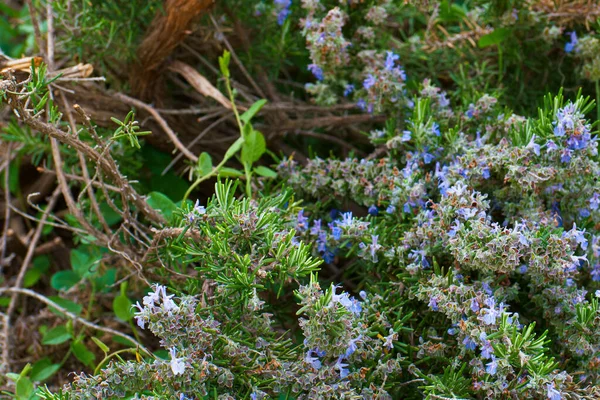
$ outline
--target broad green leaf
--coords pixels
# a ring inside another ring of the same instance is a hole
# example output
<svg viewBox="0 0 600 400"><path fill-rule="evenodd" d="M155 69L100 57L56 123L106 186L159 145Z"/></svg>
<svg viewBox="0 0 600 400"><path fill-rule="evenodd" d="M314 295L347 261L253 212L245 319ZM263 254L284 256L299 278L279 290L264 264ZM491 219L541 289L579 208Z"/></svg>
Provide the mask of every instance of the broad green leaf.
<svg viewBox="0 0 600 400"><path fill-rule="evenodd" d="M91 337L92 341L105 353L108 353L110 350L108 346L104 344L101 340L95 337Z"/></svg>
<svg viewBox="0 0 600 400"><path fill-rule="evenodd" d="M66 325L60 325L45 333L42 340L42 344L47 345L56 345L64 343L72 338L72 334L68 331Z"/></svg>
<svg viewBox="0 0 600 400"><path fill-rule="evenodd" d="M31 372L30 377L32 381L37 382L43 381L47 379L56 373L60 368L62 364L54 364L47 356L33 364Z"/></svg>
<svg viewBox="0 0 600 400"><path fill-rule="evenodd" d="M246 138L242 150L241 155L241 159L244 164L251 164L257 161L264 153L266 149L266 143L263 134L257 130L253 130Z"/></svg>
<svg viewBox="0 0 600 400"><path fill-rule="evenodd" d="M59 290L66 290L72 287L78 283L82 278L74 271L68 270L66 271L61 271L57 272L52 276L51 281L51 285L54 289Z"/></svg>
<svg viewBox="0 0 600 400"><path fill-rule="evenodd" d="M200 177L203 177L211 173L213 168L213 165L211 157L207 152L202 152L199 158L198 163L198 172L200 173Z"/></svg>
<svg viewBox="0 0 600 400"><path fill-rule="evenodd" d="M171 220L174 212L178 210L178 209L174 202L165 195L159 192L151 192L148 196L147 203L152 207L160 212L167 220Z"/></svg>
<svg viewBox="0 0 600 400"><path fill-rule="evenodd" d="M481 37L478 42L478 47L483 48L490 46L499 44L510 34L510 30L505 28L497 28L492 32L488 34Z"/></svg>
<svg viewBox="0 0 600 400"><path fill-rule="evenodd" d="M116 279L117 269L115 268L109 268L101 275L96 278L94 282L96 286L96 290L100 291L104 291L108 290L111 285L115 283Z"/></svg>
<svg viewBox="0 0 600 400"><path fill-rule="evenodd" d="M244 138L240 137L230 146L226 153L224 157L224 159L228 159L230 158L239 151L242 146L244 142Z"/></svg>
<svg viewBox="0 0 600 400"><path fill-rule="evenodd" d="M265 177L272 178L276 178L277 176L277 172L267 167L263 166L258 166L254 168L254 172L259 175Z"/></svg>
<svg viewBox="0 0 600 400"><path fill-rule="evenodd" d="M127 339L120 336L113 336L112 339L114 342L125 345L125 346L134 347L135 349L136 345L135 344Z"/></svg>
<svg viewBox="0 0 600 400"><path fill-rule="evenodd" d="M249 123L254 116L258 113L267 102L267 100L263 99L256 101L251 107L240 116L240 118L244 124L245 124Z"/></svg>
<svg viewBox="0 0 600 400"><path fill-rule="evenodd" d="M80 341L75 342L71 343L71 349L76 358L80 361L87 366L91 366L96 358L95 354L88 349L85 344Z"/></svg>
<svg viewBox="0 0 600 400"><path fill-rule="evenodd" d="M25 376L21 376L16 383L16 389L15 393L16 395L16 399L21 400L28 400L33 393L34 389L33 383L32 383L31 379Z"/></svg>
<svg viewBox="0 0 600 400"><path fill-rule="evenodd" d="M113 309L116 316L123 321L129 321L133 317L133 313L131 309L133 303L124 295L119 295L114 298L113 303Z"/></svg>
<svg viewBox="0 0 600 400"><path fill-rule="evenodd" d="M27 271L24 277L23 284L24 287L27 288L34 286L39 280L42 275L42 272L35 269L32 269Z"/></svg>
<svg viewBox="0 0 600 400"><path fill-rule="evenodd" d="M72 268L80 277L85 278L95 275L97 271L99 262L101 261L104 250L97 246L89 244L81 245L71 251L70 259Z"/></svg>
<svg viewBox="0 0 600 400"><path fill-rule="evenodd" d="M243 172L236 169L231 168L227 167L224 167L219 170L218 176L227 178L230 177L236 178L244 176Z"/></svg>
<svg viewBox="0 0 600 400"><path fill-rule="evenodd" d="M74 314L79 315L84 307L72 301L62 298L58 296L51 296L48 298L68 311ZM50 310L54 313L60 316L63 316L63 314L54 308L50 306Z"/></svg>

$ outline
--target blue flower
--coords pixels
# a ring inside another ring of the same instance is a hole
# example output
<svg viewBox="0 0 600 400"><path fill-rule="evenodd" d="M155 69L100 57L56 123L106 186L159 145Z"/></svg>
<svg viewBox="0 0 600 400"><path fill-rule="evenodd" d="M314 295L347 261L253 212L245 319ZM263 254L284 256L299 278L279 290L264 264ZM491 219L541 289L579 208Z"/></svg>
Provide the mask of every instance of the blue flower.
<svg viewBox="0 0 600 400"><path fill-rule="evenodd" d="M594 210L598 210L598 209L600 205L600 193L596 192L592 195L592 196L589 201L590 205L590 209Z"/></svg>
<svg viewBox="0 0 600 400"><path fill-rule="evenodd" d="M433 311L438 311L439 309L437 302L437 298L438 297L435 296L431 297L429 302L428 305Z"/></svg>
<svg viewBox="0 0 600 400"><path fill-rule="evenodd" d="M596 264L592 269L590 273L591 276L593 281L600 281L600 264Z"/></svg>
<svg viewBox="0 0 600 400"><path fill-rule="evenodd" d="M477 300L478 299L472 298L471 302L470 307L473 312L477 312L481 309L480 308L479 304Z"/></svg>
<svg viewBox="0 0 600 400"><path fill-rule="evenodd" d="M348 364L342 362L343 358L341 355L336 362L335 365L335 369L340 371L340 378L342 379L346 378L349 374L349 370L350 369L344 368L348 366Z"/></svg>
<svg viewBox="0 0 600 400"><path fill-rule="evenodd" d="M310 233L313 235L319 235L319 234L321 231L321 219L318 219L313 222L313 226L310 230Z"/></svg>
<svg viewBox="0 0 600 400"><path fill-rule="evenodd" d="M439 126L440 125L435 122L433 122L431 127L430 130L434 135L439 137L441 135L439 127Z"/></svg>
<svg viewBox="0 0 600 400"><path fill-rule="evenodd" d="M404 142L412 140L411 139L411 135L412 135L411 131L407 130L404 130L403 133L401 140Z"/></svg>
<svg viewBox="0 0 600 400"><path fill-rule="evenodd" d="M574 50L575 50L576 45L578 44L578 40L577 35L575 31L572 31L570 34L570 41L565 44L565 49L564 47L565 52L570 53Z"/></svg>
<svg viewBox="0 0 600 400"><path fill-rule="evenodd" d="M332 227L332 235L334 239L338 241L341 239L342 230L340 227L334 226L336 227Z"/></svg>
<svg viewBox="0 0 600 400"><path fill-rule="evenodd" d="M312 368L316 369L320 369L322 365L320 360L316 357L311 356L312 350L308 350L304 359L304 361L312 366Z"/></svg>
<svg viewBox="0 0 600 400"><path fill-rule="evenodd" d="M451 102L447 99L446 94L445 92L442 92L439 97L438 100L439 105L443 108L447 107L450 103Z"/></svg>
<svg viewBox="0 0 600 400"><path fill-rule="evenodd" d="M482 177L487 180L488 179L490 178L490 169L486 167L482 169Z"/></svg>
<svg viewBox="0 0 600 400"><path fill-rule="evenodd" d="M472 340L469 336L466 336L462 343L464 343L463 344L467 350L475 350L477 346L476 342Z"/></svg>
<svg viewBox="0 0 600 400"><path fill-rule="evenodd" d="M372 86L376 84L376 80L374 76L372 74L368 74L367 78L363 81L363 87L367 90L371 88Z"/></svg>
<svg viewBox="0 0 600 400"><path fill-rule="evenodd" d="M357 345L356 344L362 340L362 335L360 335L355 339L351 339L348 345L345 355L346 358L350 357L357 349Z"/></svg>
<svg viewBox="0 0 600 400"><path fill-rule="evenodd" d="M396 211L396 207L393 205L389 205L386 209L386 213L391 214L392 214Z"/></svg>
<svg viewBox="0 0 600 400"><path fill-rule="evenodd" d="M378 207L374 205L371 205L368 209L368 213L373 216L377 216L379 211L378 212Z"/></svg>
<svg viewBox="0 0 600 400"><path fill-rule="evenodd" d="M391 51L387 51L387 54L385 64L385 69L389 71L391 71L394 67L395 61L399 59L399 56L394 53Z"/></svg>
<svg viewBox="0 0 600 400"><path fill-rule="evenodd" d="M486 372L491 375L495 375L497 371L498 364L494 355L492 355L492 360L490 363L486 364Z"/></svg>
<svg viewBox="0 0 600 400"><path fill-rule="evenodd" d="M308 227L309 225L308 220L304 215L304 210L300 210L298 213L297 220L297 224L296 226L299 231L305 231Z"/></svg>
<svg viewBox="0 0 600 400"><path fill-rule="evenodd" d="M280 10L278 14L278 18L277 19L278 25L282 26L290 13L290 7L293 1L289 0L274 0L274 3L279 6Z"/></svg>
<svg viewBox="0 0 600 400"><path fill-rule="evenodd" d="M355 90L355 86L353 84L349 84L347 85L346 85L343 93L344 97L346 97L350 94Z"/></svg>
<svg viewBox="0 0 600 400"><path fill-rule="evenodd" d="M308 70L311 71L316 78L316 79L320 81L324 79L323 70L319 66L313 63L308 65Z"/></svg>
<svg viewBox="0 0 600 400"><path fill-rule="evenodd" d="M548 400L562 400L562 396L560 392L561 391L556 390L554 382L553 382L547 385L547 394Z"/></svg>
<svg viewBox="0 0 600 400"><path fill-rule="evenodd" d="M352 212L341 213L342 219L341 221L337 221L337 225L341 227L345 227L347 228L352 226L354 221L353 222L353 217Z"/></svg>

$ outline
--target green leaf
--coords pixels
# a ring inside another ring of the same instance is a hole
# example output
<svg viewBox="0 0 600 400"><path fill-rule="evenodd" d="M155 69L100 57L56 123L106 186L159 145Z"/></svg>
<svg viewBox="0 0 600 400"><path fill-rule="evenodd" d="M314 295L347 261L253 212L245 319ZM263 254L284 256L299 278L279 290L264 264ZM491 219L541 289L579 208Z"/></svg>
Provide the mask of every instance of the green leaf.
<svg viewBox="0 0 600 400"><path fill-rule="evenodd" d="M97 271L97 266L102 258L103 251L100 247L93 245L81 245L71 251L70 257L72 269L82 278L86 278L95 275Z"/></svg>
<svg viewBox="0 0 600 400"><path fill-rule="evenodd" d="M147 203L153 208L159 211L167 220L171 220L175 211L179 210L178 209L175 203L165 195L159 192L151 192L148 196Z"/></svg>
<svg viewBox="0 0 600 400"><path fill-rule="evenodd" d="M240 137L230 146L226 153L224 157L225 160L231 158L234 154L238 152L244 143L244 138Z"/></svg>
<svg viewBox="0 0 600 400"><path fill-rule="evenodd" d="M68 311L74 314L79 315L84 307L72 301L62 298L58 296L51 296L48 298ZM64 316L63 313L52 307L49 309L54 313L60 316Z"/></svg>
<svg viewBox="0 0 600 400"><path fill-rule="evenodd" d="M85 344L80 341L75 342L71 343L71 349L76 358L80 361L87 366L92 366L92 365L96 358L95 354L88 349Z"/></svg>
<svg viewBox="0 0 600 400"><path fill-rule="evenodd" d="M240 118L243 122L245 124L249 123L252 118L258 113L267 102L267 100L263 99L256 101L251 107L240 116Z"/></svg>
<svg viewBox="0 0 600 400"><path fill-rule="evenodd" d="M259 175L265 177L272 178L276 178L277 176L277 172L267 167L263 166L258 166L254 168L254 172Z"/></svg>
<svg viewBox="0 0 600 400"><path fill-rule="evenodd" d="M113 309L115 314L120 320L125 321L129 321L133 317L133 313L131 309L133 303L124 295L119 295L114 298L113 303Z"/></svg>
<svg viewBox="0 0 600 400"><path fill-rule="evenodd" d="M35 382L39 382L43 381L47 379L56 373L60 368L62 364L54 364L47 356L33 364L30 376L31 380Z"/></svg>
<svg viewBox="0 0 600 400"><path fill-rule="evenodd" d="M136 347L135 343L134 343L127 339L120 336L113 336L112 339L114 342L127 346L135 348Z"/></svg>
<svg viewBox="0 0 600 400"><path fill-rule="evenodd" d="M252 130L245 139L244 144L242 148L241 159L244 164L251 164L260 159L266 150L266 143L264 137L262 133L256 130Z"/></svg>
<svg viewBox="0 0 600 400"><path fill-rule="evenodd" d="M27 271L24 277L23 284L24 288L28 288L33 286L38 282L42 275L42 272L35 269L32 269Z"/></svg>
<svg viewBox="0 0 600 400"><path fill-rule="evenodd" d="M111 285L115 283L116 279L117 269L115 268L109 268L100 276L95 279L94 281L97 290L102 291L106 291Z"/></svg>
<svg viewBox="0 0 600 400"><path fill-rule="evenodd" d="M47 345L56 345L61 344L71 339L72 335L67 329L66 325L60 325L45 333L42 340L42 344Z"/></svg>
<svg viewBox="0 0 600 400"><path fill-rule="evenodd" d="M499 28L488 34L481 37L478 42L478 47L483 48L490 46L499 44L504 41L505 37L506 39L510 33L510 30L506 28Z"/></svg>
<svg viewBox="0 0 600 400"><path fill-rule="evenodd" d="M21 376L16 383L16 389L15 393L18 400L28 400L31 396L33 394L34 388L33 384L30 378L25 376Z"/></svg>
<svg viewBox="0 0 600 400"><path fill-rule="evenodd" d="M213 166L212 160L210 155L206 152L202 152L199 158L197 171L199 172L200 177L206 176L212 172Z"/></svg>
<svg viewBox="0 0 600 400"><path fill-rule="evenodd" d="M91 337L92 341L105 353L107 353L110 351L109 347L104 344L101 340L95 337Z"/></svg>
<svg viewBox="0 0 600 400"><path fill-rule="evenodd" d="M82 278L74 271L68 270L66 271L61 271L57 272L52 276L51 281L51 285L54 289L59 290L66 290L72 287L78 283Z"/></svg>
<svg viewBox="0 0 600 400"><path fill-rule="evenodd" d="M220 169L218 173L218 177L224 177L226 178L231 177L236 178L244 176L243 172L236 169L230 168L228 167L224 167Z"/></svg>

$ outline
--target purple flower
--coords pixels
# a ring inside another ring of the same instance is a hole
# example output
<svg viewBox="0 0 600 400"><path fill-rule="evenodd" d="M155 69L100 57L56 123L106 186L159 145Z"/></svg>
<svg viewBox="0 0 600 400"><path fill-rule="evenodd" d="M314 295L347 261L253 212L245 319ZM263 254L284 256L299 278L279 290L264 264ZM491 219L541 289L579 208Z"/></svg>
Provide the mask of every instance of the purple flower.
<svg viewBox="0 0 600 400"><path fill-rule="evenodd" d="M554 382L553 382L547 385L547 394L548 400L562 400L562 396L560 392L556 390Z"/></svg>
<svg viewBox="0 0 600 400"><path fill-rule="evenodd" d="M304 215L304 210L300 210L298 213L297 220L297 226L296 224L297 229L301 231L305 231L308 227L309 223L308 224L308 220Z"/></svg>
<svg viewBox="0 0 600 400"><path fill-rule="evenodd" d="M338 241L341 239L342 230L340 227L334 226L336 227L332 227L332 235L334 239Z"/></svg>
<svg viewBox="0 0 600 400"><path fill-rule="evenodd" d="M493 357L494 350L492 346L490 341L486 339L482 339L481 353L482 357L486 359L489 359Z"/></svg>
<svg viewBox="0 0 600 400"><path fill-rule="evenodd" d="M600 264L596 264L592 269L590 273L591 276L593 281L600 281Z"/></svg>
<svg viewBox="0 0 600 400"><path fill-rule="evenodd" d="M421 267L426 268L430 266L430 265L426 258L424 250L417 250L413 249L408 256L409 259L413 260L414 263L418 262L423 266Z"/></svg>
<svg viewBox="0 0 600 400"><path fill-rule="evenodd" d="M465 114L469 119L473 118L475 111L475 107L473 103L471 103L468 108L468 109Z"/></svg>
<svg viewBox="0 0 600 400"><path fill-rule="evenodd" d="M357 101L357 105L361 110L365 111L367 108L367 104L365 100L361 98Z"/></svg>
<svg viewBox="0 0 600 400"><path fill-rule="evenodd" d="M378 210L377 206L373 205L371 205L368 209L368 213L373 216L377 216L378 214Z"/></svg>
<svg viewBox="0 0 600 400"><path fill-rule="evenodd" d="M371 256L375 261L373 262L377 262L377 252L380 248L381 250L381 245L377 243L378 238L379 240L379 235L371 235L371 245L369 246L371 249Z"/></svg>
<svg viewBox="0 0 600 400"><path fill-rule="evenodd" d="M438 100L440 107L444 108L448 106L450 103L451 102L447 99L446 94L445 92L442 92L439 97Z"/></svg>
<svg viewBox="0 0 600 400"><path fill-rule="evenodd" d="M389 205L386 209L386 213L391 214L392 214L396 211L396 207L393 205Z"/></svg>
<svg viewBox="0 0 600 400"><path fill-rule="evenodd" d="M341 227L345 227L348 228L352 226L354 221L353 220L352 212L341 213L342 220L340 221L336 221L337 225Z"/></svg>
<svg viewBox="0 0 600 400"><path fill-rule="evenodd" d="M312 366L312 368L316 369L320 369L322 365L320 360L316 357L311 356L312 350L308 350L304 359L304 361Z"/></svg>
<svg viewBox="0 0 600 400"><path fill-rule="evenodd" d="M324 79L323 71L319 66L313 63L308 65L308 70L311 71L316 78L316 79L320 81Z"/></svg>
<svg viewBox="0 0 600 400"><path fill-rule="evenodd" d="M434 135L439 137L441 135L439 127L439 126L440 125L435 122L433 122L431 127L430 130Z"/></svg>
<svg viewBox="0 0 600 400"><path fill-rule="evenodd" d="M404 130L403 133L401 140L404 142L412 140L411 139L411 135L412 135L411 131L407 130Z"/></svg>
<svg viewBox="0 0 600 400"><path fill-rule="evenodd" d="M345 363L342 363L343 358L341 355L336 362L334 367L335 369L340 371L340 378L342 379L346 378L349 374L349 369L345 368L349 365Z"/></svg>
<svg viewBox="0 0 600 400"><path fill-rule="evenodd" d="M498 364L494 355L492 355L492 360L490 363L486 364L486 372L491 375L495 375L497 371Z"/></svg>
<svg viewBox="0 0 600 400"><path fill-rule="evenodd" d="M364 89L368 90L369 89L374 85L376 84L376 80L374 76L372 74L368 74L367 78L363 81L363 85Z"/></svg>
<svg viewBox="0 0 600 400"><path fill-rule="evenodd" d="M313 226L310 230L310 233L313 235L319 235L319 234L321 231L321 219L318 219L313 222Z"/></svg>
<svg viewBox="0 0 600 400"><path fill-rule="evenodd" d="M464 343L463 344L467 350L475 350L477 345L475 341L474 341L468 336L466 336L462 343Z"/></svg>
<svg viewBox="0 0 600 400"><path fill-rule="evenodd" d="M437 298L438 297L435 296L431 297L429 302L428 305L433 311L437 311L439 310L437 302Z"/></svg>
<svg viewBox="0 0 600 400"><path fill-rule="evenodd" d="M355 90L355 86L353 84L349 84L347 85L346 85L343 93L344 97L346 97L350 94Z"/></svg>
<svg viewBox="0 0 600 400"><path fill-rule="evenodd" d="M570 53L574 50L575 50L576 45L578 44L578 40L577 35L575 31L573 31L569 34L570 36L570 41L565 44L565 49L564 47L565 52Z"/></svg>
<svg viewBox="0 0 600 400"><path fill-rule="evenodd" d="M473 312L477 312L480 310L480 306L478 300L472 297L470 307Z"/></svg>
<svg viewBox="0 0 600 400"><path fill-rule="evenodd" d="M351 356L357 349L357 343L362 340L362 335L360 335L355 339L351 339L348 345L348 347L344 356L347 358Z"/></svg>
<svg viewBox="0 0 600 400"><path fill-rule="evenodd" d="M435 158L435 156L431 154L424 151L422 154L423 159L425 164L428 164L432 162Z"/></svg>
<svg viewBox="0 0 600 400"><path fill-rule="evenodd" d="M548 140L546 144L547 149L547 153L549 153L552 151L556 150L558 147L554 141L552 140Z"/></svg>
<svg viewBox="0 0 600 400"><path fill-rule="evenodd" d="M387 51L387 54L385 64L385 69L389 71L391 71L394 67L395 61L399 59L399 56L394 53L391 51Z"/></svg>
<svg viewBox="0 0 600 400"><path fill-rule="evenodd" d="M487 180L488 179L490 178L490 169L486 167L482 169L482 177Z"/></svg>
<svg viewBox="0 0 600 400"><path fill-rule="evenodd" d="M592 196L589 201L590 205L590 209L594 210L598 210L598 209L600 205L600 193L596 192L592 195Z"/></svg>

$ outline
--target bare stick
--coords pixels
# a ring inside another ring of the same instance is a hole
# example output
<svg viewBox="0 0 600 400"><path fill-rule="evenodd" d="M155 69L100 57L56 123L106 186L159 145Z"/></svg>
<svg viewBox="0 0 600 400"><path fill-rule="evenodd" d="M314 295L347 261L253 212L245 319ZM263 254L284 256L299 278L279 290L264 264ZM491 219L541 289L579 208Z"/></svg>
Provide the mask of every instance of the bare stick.
<svg viewBox="0 0 600 400"><path fill-rule="evenodd" d="M134 338L128 335L113 329L101 326L88 321L67 310L48 298L29 289L15 288L0 288L0 294L5 293L12 293L13 295L22 294L36 299L70 318L71 319L78 322L87 327L123 338L131 342L148 355L154 358L156 357L144 346Z"/></svg>
<svg viewBox="0 0 600 400"><path fill-rule="evenodd" d="M34 255L37 244L40 238L47 219L50 213L53 209L60 194L60 188L57 188L52 195L48 204L35 231L33 236L30 241L27 252L20 269L19 273L13 286L13 289L17 289L21 287L27 269ZM11 299L4 318L3 332L2 365L0 368L4 374L9 369L10 355L10 350L11 348L9 331L11 325L10 320L15 308L18 295L18 292L12 292Z"/></svg>

